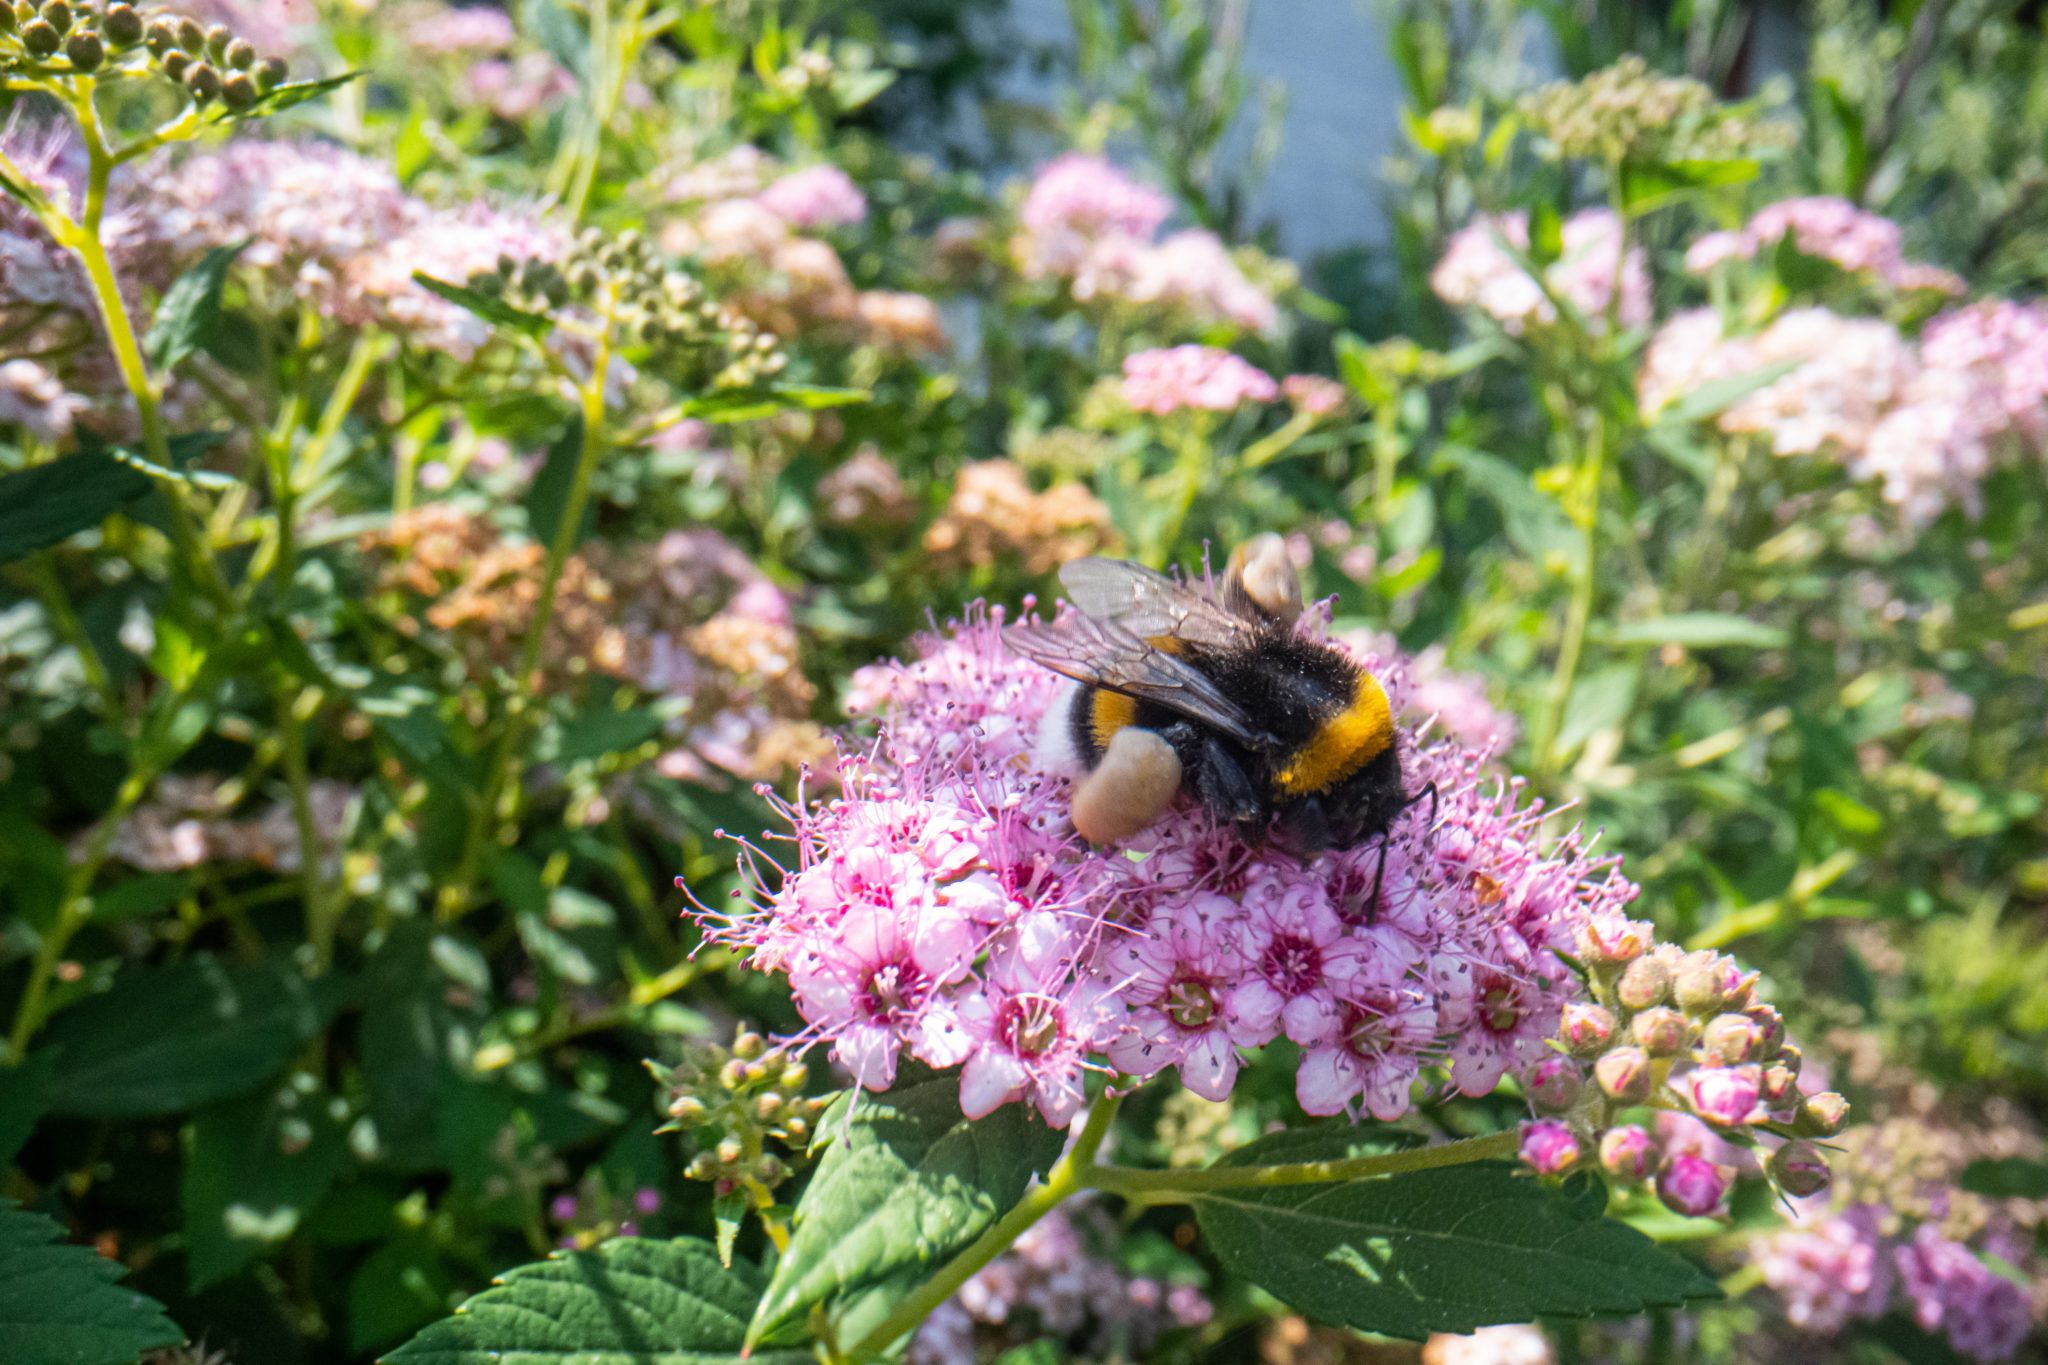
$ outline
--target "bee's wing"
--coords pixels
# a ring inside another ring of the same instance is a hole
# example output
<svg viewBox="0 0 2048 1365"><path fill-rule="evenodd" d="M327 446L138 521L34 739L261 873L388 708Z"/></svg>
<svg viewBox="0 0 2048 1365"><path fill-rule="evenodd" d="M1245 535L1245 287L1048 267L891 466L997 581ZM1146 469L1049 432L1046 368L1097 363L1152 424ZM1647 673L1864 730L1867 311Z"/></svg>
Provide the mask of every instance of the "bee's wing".
<svg viewBox="0 0 2048 1365"><path fill-rule="evenodd" d="M1190 664L1150 644L1119 624L1075 613L1051 623L1025 623L1006 629L1005 638L1012 649L1054 671L1080 682L1158 704L1211 727L1251 748L1269 748L1273 741L1206 676Z"/></svg>
<svg viewBox="0 0 2048 1365"><path fill-rule="evenodd" d="M1134 563L1090 556L1067 563L1060 569L1060 578L1074 604L1086 615L1120 626L1141 639L1168 637L1220 648L1242 645L1258 628L1255 621L1232 613L1195 588Z"/></svg>

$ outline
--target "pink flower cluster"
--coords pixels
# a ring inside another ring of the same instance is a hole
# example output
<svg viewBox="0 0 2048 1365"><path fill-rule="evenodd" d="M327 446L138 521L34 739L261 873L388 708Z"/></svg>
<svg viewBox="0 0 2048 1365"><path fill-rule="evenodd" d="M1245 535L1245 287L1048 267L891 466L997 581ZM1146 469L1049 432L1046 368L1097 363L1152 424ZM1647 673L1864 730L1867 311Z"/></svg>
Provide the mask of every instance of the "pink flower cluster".
<svg viewBox="0 0 2048 1365"><path fill-rule="evenodd" d="M1580 981L1556 954L1573 948L1582 925L1618 917L1637 889L1572 833L1549 837L1540 803L1523 803L1519 783L1488 775L1485 755L1447 742L1403 743L1410 787L1434 781L1439 794L1433 827L1417 812L1390 831L1379 897L1377 843L1299 861L1269 847L1249 847L1186 804L1123 848L1095 851L1078 840L1068 819L1069 778L1037 758L1039 728L1066 685L1005 649L998 615L974 614L910 663L882 663L856 676L848 705L876 713L881 736L864 754L842 758L838 799L783 807L793 851L781 867L751 844L743 856L757 890L724 913L701 911L711 937L744 950L755 968L785 973L806 1026L799 1043L825 1043L862 1086L888 1087L904 1052L935 1068L960 1067L962 1108L971 1116L1027 1099L1054 1125L1076 1115L1089 1069L1146 1077L1171 1068L1194 1093L1220 1099L1233 1089L1243 1051L1286 1036L1302 1049L1296 1095L1311 1114L1367 1111L1389 1121L1406 1112L1425 1069L1447 1068L1451 1086L1473 1096L1539 1061ZM1399 659L1367 658L1398 707L1410 689Z"/></svg>
<svg viewBox="0 0 2048 1365"><path fill-rule="evenodd" d="M755 196L755 202L792 227L804 231L856 224L864 219L868 210L865 196L845 172L830 164L818 164L781 176Z"/></svg>
<svg viewBox="0 0 2048 1365"><path fill-rule="evenodd" d="M241 261L275 276L301 300L348 326L380 325L426 347L466 360L490 337L487 323L418 286L415 271L457 283L496 266L500 259L557 258L566 250L566 235L533 217L476 203L453 211L437 209L405 192L388 169L334 145L310 141L262 141L244 138L187 159L152 161L127 191L127 201L150 206L143 218L160 254L181 261L213 246L248 241Z"/></svg>
<svg viewBox="0 0 2048 1365"><path fill-rule="evenodd" d="M1125 403L1133 410L1162 417L1183 410L1231 412L1247 404L1271 402L1281 393L1272 377L1232 353L1212 347L1190 344L1135 353L1124 360L1121 392Z"/></svg>
<svg viewBox="0 0 2048 1365"><path fill-rule="evenodd" d="M1566 302L1594 332L1605 330L1611 309L1624 329L1644 326L1651 320L1651 289L1646 257L1638 246L1622 254L1620 220L1608 209L1586 209L1563 223L1560 256L1544 268L1540 284L1501 244L1526 253L1530 245L1528 215L1518 212L1478 220L1454 233L1430 278L1431 288L1448 304L1479 309L1512 335L1520 335L1531 326L1550 326L1558 320L1553 296Z"/></svg>
<svg viewBox="0 0 2048 1365"><path fill-rule="evenodd" d="M1071 152L1042 167L1023 201L1012 253L1025 278L1063 281L1077 301L1104 300L1172 312L1196 326L1227 324L1249 331L1271 331L1278 323L1278 310L1267 292L1248 279L1223 242L1212 232L1188 229L1155 241L1155 234L1171 212L1171 202L1156 190L1138 184L1101 158Z"/></svg>
<svg viewBox="0 0 2048 1365"><path fill-rule="evenodd" d="M1648 349L1638 383L1641 408L1652 415L1708 384L1781 369L1785 372L1731 403L1714 419L1723 432L1758 435L1776 455L1832 454L1858 476L1874 479L1908 525L1923 525L1952 505L1976 514L1981 483L2004 459L2048 447L2048 305L1988 299L1942 313L1926 326L1916 344L1882 320L1845 317L1818 306L1787 310L1754 335L1729 337L1715 311L1703 308L1676 315L1659 330Z"/></svg>
<svg viewBox="0 0 2048 1365"><path fill-rule="evenodd" d="M1281 392L1298 414L1319 420L1334 416L1343 411L1350 398L1350 391L1342 384L1325 376L1310 374L1290 374L1281 381Z"/></svg>
<svg viewBox="0 0 2048 1365"><path fill-rule="evenodd" d="M0 361L0 428L16 427L35 439L51 445L61 445L71 434L75 418L87 408L85 400L67 391L64 384L37 362L25 359Z"/></svg>
<svg viewBox="0 0 2048 1365"><path fill-rule="evenodd" d="M1788 239L1801 254L1830 262L1848 272L1867 275L1897 290L1927 289L1953 295L1963 292L1963 282L1950 271L1904 257L1901 231L1893 221L1866 211L1839 197L1818 196L1779 201L1758 211L1742 229L1709 233L1694 241L1684 257L1687 270L1704 274L1730 259L1750 259Z"/></svg>
<svg viewBox="0 0 2048 1365"><path fill-rule="evenodd" d="M510 16L500 9L485 5L452 6L430 3L401 15L406 40L414 50L431 55L453 55L472 56L505 52L513 46L517 37L516 29Z"/></svg>
<svg viewBox="0 0 2048 1365"><path fill-rule="evenodd" d="M1203 1327L1213 1316L1214 1306L1194 1285L1167 1285L1149 1276L1129 1274L1092 1248L1082 1225L1101 1242L1114 1236L1114 1229L1099 1209L1059 1209L1026 1231L1009 1251L980 1271L921 1325L905 1358L914 1365L953 1365L1001 1353L1001 1348L1057 1339L1078 1345L1090 1357L1144 1353L1165 1330Z"/></svg>
<svg viewBox="0 0 2048 1365"><path fill-rule="evenodd" d="M1934 1223L1923 1223L1904 1236L1886 1236L1886 1211L1874 1205L1859 1204L1831 1214L1810 1226L1779 1231L1761 1240L1754 1259L1766 1282L1781 1299L1786 1319L1798 1330L1819 1335L1836 1335L1849 1321L1882 1318L1898 1300L1923 1330L1942 1335L1958 1354L1986 1363L2013 1360L2032 1328L2028 1297L2018 1284L1994 1271L1967 1246L1949 1238Z"/></svg>
<svg viewBox="0 0 2048 1365"><path fill-rule="evenodd" d="M1552 1116L1524 1125L1522 1157L1536 1172L1551 1177L1594 1165L1622 1184L1651 1182L1662 1203L1688 1217L1718 1214L1739 1170L1707 1137L1747 1143L1758 1133L1798 1136L1775 1149L1766 1168L1774 1184L1801 1198L1825 1188L1831 1175L1820 1151L1804 1138L1832 1135L1846 1118L1847 1104L1834 1094L1802 1095L1797 1082L1801 1061L1776 1010L1756 997L1756 974L1742 972L1730 957L1652 943L1652 926L1615 917L1588 922L1580 931L1579 958L1588 966L1591 998L1566 1004L1558 1028L1556 1053L1537 1064L1524 1079L1534 1108ZM1624 1119L1645 1106L1691 1115L1707 1128L1696 1136L1666 1124L1657 1135Z"/></svg>

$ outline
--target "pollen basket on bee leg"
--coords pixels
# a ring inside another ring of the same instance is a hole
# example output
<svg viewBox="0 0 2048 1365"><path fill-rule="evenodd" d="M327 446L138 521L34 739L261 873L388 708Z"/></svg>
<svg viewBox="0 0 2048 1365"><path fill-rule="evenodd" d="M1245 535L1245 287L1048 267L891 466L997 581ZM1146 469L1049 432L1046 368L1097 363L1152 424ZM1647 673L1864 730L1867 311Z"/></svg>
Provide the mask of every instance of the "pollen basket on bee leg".
<svg viewBox="0 0 2048 1365"><path fill-rule="evenodd" d="M1164 815L1179 791L1184 768L1172 746L1156 732L1128 725L1112 736L1097 767L1076 788L1072 803L1072 818L1077 831L1088 841L1099 844L1119 842L1147 828Z"/></svg>

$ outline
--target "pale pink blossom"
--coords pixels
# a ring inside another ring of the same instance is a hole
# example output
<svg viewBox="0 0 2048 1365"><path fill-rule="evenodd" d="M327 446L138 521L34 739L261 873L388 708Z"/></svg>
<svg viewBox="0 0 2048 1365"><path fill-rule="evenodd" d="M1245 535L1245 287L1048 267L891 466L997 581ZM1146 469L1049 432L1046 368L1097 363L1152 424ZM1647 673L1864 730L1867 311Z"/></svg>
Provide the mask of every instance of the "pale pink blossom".
<svg viewBox="0 0 2048 1365"><path fill-rule="evenodd" d="M804 231L852 225L864 220L867 212L866 197L845 172L830 164L819 164L781 176L755 196L756 203L792 227Z"/></svg>
<svg viewBox="0 0 2048 1365"><path fill-rule="evenodd" d="M1454 233L1430 278L1432 288L1445 302L1485 312L1513 336L1531 326L1549 326L1558 320L1553 297L1567 302L1591 331L1605 330L1611 310L1625 329L1645 326L1651 319L1651 294L1647 260L1639 246L1621 255L1621 223L1610 210L1588 209L1574 215L1562 225L1560 257L1543 268L1541 284L1502 245L1524 252L1530 247L1528 216L1517 212L1478 220Z"/></svg>
<svg viewBox="0 0 2048 1365"><path fill-rule="evenodd" d="M1162 417L1183 410L1231 412L1249 403L1270 402L1278 396L1278 387L1270 376L1231 353L1207 346L1187 345L1140 352L1124 360L1122 393L1125 403L1134 410Z"/></svg>

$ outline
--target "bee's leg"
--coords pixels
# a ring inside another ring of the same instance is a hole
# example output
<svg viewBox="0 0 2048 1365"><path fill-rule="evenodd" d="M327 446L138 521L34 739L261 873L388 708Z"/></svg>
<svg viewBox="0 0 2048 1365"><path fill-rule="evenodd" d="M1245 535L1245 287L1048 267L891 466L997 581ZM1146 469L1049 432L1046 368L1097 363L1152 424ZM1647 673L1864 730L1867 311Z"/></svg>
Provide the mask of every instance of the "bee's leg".
<svg viewBox="0 0 2048 1365"><path fill-rule="evenodd" d="M1368 924L1376 922L1382 903L1381 898L1388 848L1391 838L1391 829L1381 834L1375 877L1366 920ZM1430 805L1430 815L1424 826L1424 834L1428 833L1436 819L1439 793L1436 782L1431 781L1426 786L1404 800L1399 810L1403 812L1427 799Z"/></svg>
<svg viewBox="0 0 2048 1365"><path fill-rule="evenodd" d="M1183 763L1173 744L1156 731L1128 725L1115 733L1097 765L1076 787L1071 804L1071 817L1077 831L1088 841L1099 844L1119 842L1147 828L1165 813L1179 790L1183 774Z"/></svg>
<svg viewBox="0 0 2048 1365"><path fill-rule="evenodd" d="M1197 791L1206 806L1220 821L1232 824L1255 840L1258 832L1256 827L1266 813L1257 789L1225 745L1213 735L1201 735L1200 759L1195 766Z"/></svg>
<svg viewBox="0 0 2048 1365"><path fill-rule="evenodd" d="M1376 870L1372 890L1367 902L1368 908L1363 920L1368 926L1377 923L1382 904L1382 892L1390 835L1383 832L1380 838Z"/></svg>
<svg viewBox="0 0 2048 1365"><path fill-rule="evenodd" d="M1437 819L1439 794L1436 782L1432 780L1421 789L1403 801L1401 808L1403 812L1427 799L1430 806L1430 813L1423 826L1423 831L1426 835L1433 827Z"/></svg>

